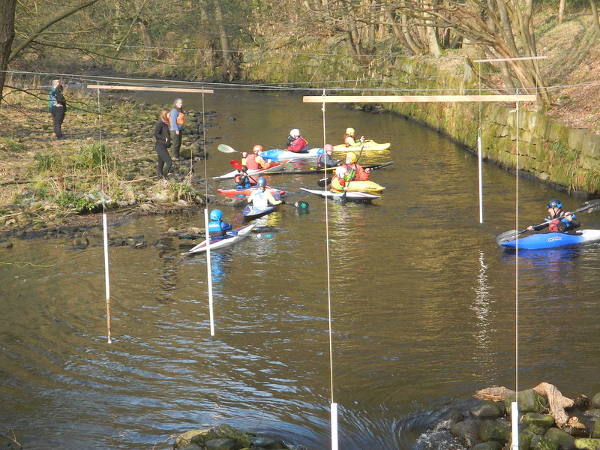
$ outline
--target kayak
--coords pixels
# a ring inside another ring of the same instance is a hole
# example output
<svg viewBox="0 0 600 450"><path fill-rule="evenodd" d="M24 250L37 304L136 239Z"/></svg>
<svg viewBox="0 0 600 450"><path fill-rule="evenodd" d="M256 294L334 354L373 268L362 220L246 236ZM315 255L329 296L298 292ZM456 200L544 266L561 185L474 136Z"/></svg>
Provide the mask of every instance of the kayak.
<svg viewBox="0 0 600 450"><path fill-rule="evenodd" d="M383 151L388 150L391 144L389 143L378 143L372 140L368 140L363 143L359 142L351 146L347 146L344 144L335 145L333 148L334 151L341 152L357 151L360 152L361 150L366 151Z"/></svg>
<svg viewBox="0 0 600 450"><path fill-rule="evenodd" d="M219 249L230 246L243 239L248 236L248 235L255 226L257 224L251 224L236 230L238 234L232 235L226 235L222 237L215 237L211 238L209 243L211 251ZM184 254L191 254L200 253L206 251L207 246L206 243L206 240L205 240L191 249Z"/></svg>
<svg viewBox="0 0 600 450"><path fill-rule="evenodd" d="M247 174L252 176L257 175L267 174L280 172L285 170L286 166L287 160L284 161L272 162L270 167L263 169L247 170ZM214 180L230 179L234 178L239 172L235 170L220 176L213 177Z"/></svg>
<svg viewBox="0 0 600 450"><path fill-rule="evenodd" d="M247 205L244 209L242 213L244 217L244 220L249 221L266 215L272 212L276 209L276 206L268 206L267 208L261 209L256 208L252 205Z"/></svg>
<svg viewBox="0 0 600 450"><path fill-rule="evenodd" d="M368 180L366 181L353 181L349 182L347 188L347 192L358 192L379 193L381 192L386 188L372 181Z"/></svg>
<svg viewBox="0 0 600 450"><path fill-rule="evenodd" d="M514 240L500 243L500 245L506 248L516 248L517 240L519 249L531 250L553 248L567 246L571 246L600 241L600 230L583 230L573 233L560 233L556 232L532 234L528 236Z"/></svg>
<svg viewBox="0 0 600 450"><path fill-rule="evenodd" d="M266 159L273 161L292 160L316 158L319 150L322 150L319 148L312 148L307 151L309 152L301 153L297 153L282 149L272 149L261 152L261 158Z"/></svg>
<svg viewBox="0 0 600 450"><path fill-rule="evenodd" d="M218 189L217 191L223 195L230 198L246 198L251 195L251 193L260 188L254 187L255 188L239 189ZM273 188L267 186L267 190L274 196L282 196L286 193L284 190Z"/></svg>
<svg viewBox="0 0 600 450"><path fill-rule="evenodd" d="M380 198L380 196L372 194L361 192L351 192L349 191L345 193L346 200L353 201L369 201ZM303 191L323 197L331 198L336 199L341 199L345 194L339 193L334 193L330 191L316 190L309 189L303 188L299 188Z"/></svg>

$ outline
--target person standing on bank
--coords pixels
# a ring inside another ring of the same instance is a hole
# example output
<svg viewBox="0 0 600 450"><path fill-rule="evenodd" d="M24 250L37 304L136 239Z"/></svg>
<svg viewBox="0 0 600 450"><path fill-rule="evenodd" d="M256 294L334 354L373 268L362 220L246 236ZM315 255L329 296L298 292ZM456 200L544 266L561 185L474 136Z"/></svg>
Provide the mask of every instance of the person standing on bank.
<svg viewBox="0 0 600 450"><path fill-rule="evenodd" d="M49 112L51 113L53 120L53 128L54 134L57 139L62 139L64 138L61 127L64 120L67 107L65 98L63 94L63 86L60 80L52 80L51 88L49 94Z"/></svg>
<svg viewBox="0 0 600 450"><path fill-rule="evenodd" d="M169 114L169 127L173 149L173 159L180 160L180 151L182 140L183 128L185 121L185 116L182 107L183 102L181 98L177 98L174 102L173 106Z"/></svg>
<svg viewBox="0 0 600 450"><path fill-rule="evenodd" d="M159 119L154 128L155 146L155 150L157 154L157 176L161 179L165 179L172 166L172 161L167 149L171 144L171 138L169 130L169 110L163 109L160 113Z"/></svg>

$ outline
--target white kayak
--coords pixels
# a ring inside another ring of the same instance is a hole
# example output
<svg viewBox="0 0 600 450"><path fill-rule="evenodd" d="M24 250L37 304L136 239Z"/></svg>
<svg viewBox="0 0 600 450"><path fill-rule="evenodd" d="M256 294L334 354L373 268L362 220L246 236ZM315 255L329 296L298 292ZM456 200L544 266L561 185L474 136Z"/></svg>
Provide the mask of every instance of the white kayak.
<svg viewBox="0 0 600 450"><path fill-rule="evenodd" d="M252 176L253 175L259 175L272 173L281 172L285 170L287 166L284 163L288 161L282 161L281 163L265 169L247 170L247 174ZM211 177L216 180L228 179L232 179L239 173L237 169L220 176Z"/></svg>
<svg viewBox="0 0 600 450"><path fill-rule="evenodd" d="M216 250L233 245L248 236L251 231L256 225L256 222L251 224L237 230L237 234L233 235L226 235L222 237L214 237L210 239L210 247L211 251ZM200 253L206 251L207 245L205 240L185 253L186 254L191 254Z"/></svg>
<svg viewBox="0 0 600 450"><path fill-rule="evenodd" d="M335 193L328 190L315 190L303 188L300 188L301 190L306 192L324 197L336 199L340 199L344 197L348 200L356 201L359 200L372 200L380 198L380 196L363 192L355 192L347 191L345 194L341 193Z"/></svg>
<svg viewBox="0 0 600 450"><path fill-rule="evenodd" d="M302 153L292 152L287 150L281 149L272 149L264 151L261 154L262 158L274 161L290 160L294 160L316 158L320 148L311 148L306 152Z"/></svg>

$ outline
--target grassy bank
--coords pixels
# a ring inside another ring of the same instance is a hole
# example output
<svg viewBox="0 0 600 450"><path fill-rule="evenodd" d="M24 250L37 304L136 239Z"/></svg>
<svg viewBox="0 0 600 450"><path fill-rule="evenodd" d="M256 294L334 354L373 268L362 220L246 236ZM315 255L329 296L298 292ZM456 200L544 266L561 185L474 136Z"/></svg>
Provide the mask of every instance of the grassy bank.
<svg viewBox="0 0 600 450"><path fill-rule="evenodd" d="M138 209L145 212L191 208L204 203L204 197L195 190L193 182L200 182L190 174L189 161L175 163L173 172L167 180L158 180L155 174L156 158L152 133L158 114L158 108L117 97L103 98L101 114L97 113L94 95L72 91L67 93L70 102L63 127L66 139L56 140L52 135L52 120L42 99L23 92L11 92L0 110L0 122L5 126L0 143L0 155L2 159L0 201L0 232L10 232L18 229L35 230L84 220L82 216L102 210L103 204L110 209ZM192 151L196 158L203 156L200 135L188 133L184 138L181 154L189 156ZM190 113L191 122L197 118ZM191 131L199 128L191 125Z"/></svg>

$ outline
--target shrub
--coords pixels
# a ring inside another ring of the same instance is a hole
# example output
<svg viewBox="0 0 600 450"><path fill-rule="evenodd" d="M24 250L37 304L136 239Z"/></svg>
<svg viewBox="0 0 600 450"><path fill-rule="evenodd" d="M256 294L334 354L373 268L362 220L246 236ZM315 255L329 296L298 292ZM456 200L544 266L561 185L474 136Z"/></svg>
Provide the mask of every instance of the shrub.
<svg viewBox="0 0 600 450"><path fill-rule="evenodd" d="M36 154L34 157L34 161L36 164L36 168L37 172L46 172L52 169L56 164L56 159L55 155L49 154Z"/></svg>
<svg viewBox="0 0 600 450"><path fill-rule="evenodd" d="M113 159L111 152L107 146L101 143L95 143L90 145L82 147L75 156L74 164L76 168L85 169L92 169L99 168L103 165L105 166L110 163Z"/></svg>

